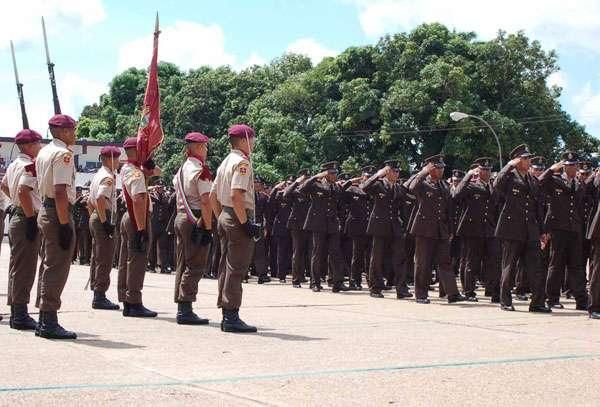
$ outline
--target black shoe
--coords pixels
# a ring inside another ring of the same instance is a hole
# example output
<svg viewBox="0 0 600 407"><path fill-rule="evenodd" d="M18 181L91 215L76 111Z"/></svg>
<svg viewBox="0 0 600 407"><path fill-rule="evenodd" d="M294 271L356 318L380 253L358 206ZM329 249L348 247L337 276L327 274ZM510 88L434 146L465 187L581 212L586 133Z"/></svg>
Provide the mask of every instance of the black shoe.
<svg viewBox="0 0 600 407"><path fill-rule="evenodd" d="M271 282L271 277L265 275L263 276L259 276L258 280L258 284L262 284Z"/></svg>
<svg viewBox="0 0 600 407"><path fill-rule="evenodd" d="M572 294L568 293L566 293L565 296L567 299L571 299L573 298Z"/></svg>
<svg viewBox="0 0 600 407"><path fill-rule="evenodd" d="M467 296L465 297L467 302L478 302L478 298L476 296L472 295L471 296Z"/></svg>
<svg viewBox="0 0 600 407"><path fill-rule="evenodd" d="M76 333L69 331L65 330L59 323L58 325L57 312L55 311L40 311L40 317L41 323L36 332L36 336L48 339L69 339L73 340L77 338Z"/></svg>
<svg viewBox="0 0 600 407"><path fill-rule="evenodd" d="M547 305L548 308L555 309L564 309L564 305L559 302L553 303L548 302Z"/></svg>
<svg viewBox="0 0 600 407"><path fill-rule="evenodd" d="M300 283L294 283L292 284L293 288L302 288Z"/></svg>
<svg viewBox="0 0 600 407"><path fill-rule="evenodd" d="M515 309L513 305L506 305L502 304L501 306L501 310L506 311L515 311Z"/></svg>
<svg viewBox="0 0 600 407"><path fill-rule="evenodd" d="M384 295L380 292L370 292L370 297L375 298L384 298Z"/></svg>
<svg viewBox="0 0 600 407"><path fill-rule="evenodd" d="M207 319L201 318L196 315L193 311L191 302L179 302L178 305L178 311L176 316L176 320L178 324L185 325L207 325L210 321Z"/></svg>
<svg viewBox="0 0 600 407"><path fill-rule="evenodd" d="M600 312L590 312L589 317L591 319L600 319Z"/></svg>
<svg viewBox="0 0 600 407"><path fill-rule="evenodd" d="M354 280L350 280L349 285L349 290L354 291L358 291L362 290L362 287L359 282L358 285Z"/></svg>
<svg viewBox="0 0 600 407"><path fill-rule="evenodd" d="M500 303L500 297L498 296L492 296L490 302L493 303Z"/></svg>
<svg viewBox="0 0 600 407"><path fill-rule="evenodd" d="M123 310L122 312L123 316L129 316L130 307L128 303L124 301L123 304Z"/></svg>
<svg viewBox="0 0 600 407"><path fill-rule="evenodd" d="M402 291L397 290L396 295L397 299L412 298L413 296L413 295L410 291L406 290L400 290Z"/></svg>
<svg viewBox="0 0 600 407"><path fill-rule="evenodd" d="M543 305L530 305L529 308L529 312L538 313L552 313L552 309Z"/></svg>
<svg viewBox="0 0 600 407"><path fill-rule="evenodd" d="M223 317L221 324L221 329L223 332L242 333L252 333L257 332L257 328L253 326L248 325L243 321L239 317L239 309L232 310L228 310L222 309Z"/></svg>
<svg viewBox="0 0 600 407"><path fill-rule="evenodd" d="M104 293L99 292L95 291L93 300L92 305L92 309L111 310L119 310L120 308L118 304L113 303L107 299Z"/></svg>
<svg viewBox="0 0 600 407"><path fill-rule="evenodd" d="M315 285L312 287L312 291L315 292L320 292L322 289L323 288L319 285Z"/></svg>
<svg viewBox="0 0 600 407"><path fill-rule="evenodd" d="M577 310L584 311L588 311L588 307L589 308L587 303L583 304L577 304L575 309Z"/></svg>
<svg viewBox="0 0 600 407"><path fill-rule="evenodd" d="M393 289L394 287L395 286L391 283L386 283L384 287L383 286L383 290L388 291Z"/></svg>
<svg viewBox="0 0 600 407"><path fill-rule="evenodd" d="M335 283L332 288L332 292L335 293L341 292L350 291L350 288L343 283Z"/></svg>
<svg viewBox="0 0 600 407"><path fill-rule="evenodd" d="M308 281L304 276L300 281L301 285L303 283L307 283Z"/></svg>
<svg viewBox="0 0 600 407"><path fill-rule="evenodd" d="M450 303L454 303L461 302L465 301L467 299L465 297L458 293L451 296L448 296L447 302L450 304Z"/></svg>
<svg viewBox="0 0 600 407"><path fill-rule="evenodd" d="M27 304L17 304L11 306L11 315L9 319L9 326L14 329L19 330L37 330L37 325L36 321L32 318L30 316L27 309Z"/></svg>
<svg viewBox="0 0 600 407"><path fill-rule="evenodd" d="M160 274L169 274L172 272L167 268L163 267L162 269L161 267Z"/></svg>
<svg viewBox="0 0 600 407"><path fill-rule="evenodd" d="M427 298L417 298L416 301L416 303L421 304L430 304L430 300Z"/></svg>
<svg viewBox="0 0 600 407"><path fill-rule="evenodd" d="M242 281L242 283L243 283L247 284L249 281L249 279L245 277L244 277Z"/></svg>
<svg viewBox="0 0 600 407"><path fill-rule="evenodd" d="M125 306L124 305L123 316L141 318L152 318L157 316L157 313L148 309L144 307L142 303L136 304L126 303L128 307L127 308L127 314L125 310Z"/></svg>
<svg viewBox="0 0 600 407"><path fill-rule="evenodd" d="M279 281L281 284L285 284L286 283L286 279L285 278L283 279L279 279Z"/></svg>
<svg viewBox="0 0 600 407"><path fill-rule="evenodd" d="M152 273L156 273L156 272L155 268L147 267L146 270L146 272Z"/></svg>

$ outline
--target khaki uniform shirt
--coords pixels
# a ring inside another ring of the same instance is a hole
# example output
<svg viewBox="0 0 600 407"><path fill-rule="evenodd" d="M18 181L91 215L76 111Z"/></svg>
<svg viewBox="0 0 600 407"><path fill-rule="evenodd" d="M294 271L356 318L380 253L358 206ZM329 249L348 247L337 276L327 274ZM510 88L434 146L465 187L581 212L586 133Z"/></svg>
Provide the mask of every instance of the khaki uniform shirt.
<svg viewBox="0 0 600 407"><path fill-rule="evenodd" d="M6 185L9 190L10 198L15 206L21 207L20 200L18 194L18 190L19 186L28 186L31 190L31 197L34 210L38 211L41 206L41 202L38 190L37 180L32 170L28 171L26 167L34 165L33 159L27 155L20 153L12 163L8 167L5 175L2 180L2 184Z"/></svg>
<svg viewBox="0 0 600 407"><path fill-rule="evenodd" d="M103 165L94 176L91 182L88 202L90 203L93 208L97 208L97 199L104 196L108 201L108 205L107 209L111 212L116 208L115 174Z"/></svg>
<svg viewBox="0 0 600 407"><path fill-rule="evenodd" d="M245 154L239 150L233 149L220 165L217 172L211 191L216 193L217 199L222 206L233 207L231 196L232 189L239 189L245 191L244 198L245 208L254 210L253 177L253 170L249 161Z"/></svg>
<svg viewBox="0 0 600 407"><path fill-rule="evenodd" d="M76 195L75 192L75 167L73 153L64 142L58 139L53 139L50 143L41 149L36 159L35 164L37 172L39 193L42 200L47 197L50 198L55 198L54 185L66 185L68 198L71 204L75 202Z"/></svg>
<svg viewBox="0 0 600 407"><path fill-rule="evenodd" d="M201 209L201 197L205 194L211 193L212 181L203 180L199 178L202 172L203 168L201 161L193 157L188 157L182 166L179 172L174 176L173 181L177 195L177 208L182 211L186 210L179 195L179 187L178 185L181 178L183 178L183 192L190 208L196 210Z"/></svg>

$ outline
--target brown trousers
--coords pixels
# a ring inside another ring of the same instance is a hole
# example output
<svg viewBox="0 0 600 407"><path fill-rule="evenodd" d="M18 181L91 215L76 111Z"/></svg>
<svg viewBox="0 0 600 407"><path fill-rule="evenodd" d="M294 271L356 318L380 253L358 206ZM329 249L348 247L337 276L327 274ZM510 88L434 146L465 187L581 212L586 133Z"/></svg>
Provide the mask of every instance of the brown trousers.
<svg viewBox="0 0 600 407"><path fill-rule="evenodd" d="M121 245L119 259L118 284L118 298L119 302L127 302L131 304L142 304L142 291L144 282L148 248L147 246L145 252L138 252L133 250L133 245L136 229L131 220L128 213L124 213L120 226L121 238ZM150 233L147 223L146 230Z"/></svg>
<svg viewBox="0 0 600 407"><path fill-rule="evenodd" d="M600 238L595 238L591 240L590 258L589 287L589 312L600 312Z"/></svg>
<svg viewBox="0 0 600 407"><path fill-rule="evenodd" d="M364 235L360 236L352 236L352 246L351 271L350 276L351 280L358 284L362 284L362 274L368 269L370 261L372 238L371 236Z"/></svg>
<svg viewBox="0 0 600 407"><path fill-rule="evenodd" d="M7 305L28 304L30 300L30 294L34 283L37 266L38 255L40 250L41 240L39 231L34 241L30 241L25 237L26 227L26 219L22 212L13 215L10 219L8 233L11 249L11 253L9 263L9 271L7 301Z"/></svg>
<svg viewBox="0 0 600 407"><path fill-rule="evenodd" d="M502 240L502 264L501 287L500 293L501 297L501 303L504 305L512 305L512 297L511 292L512 286L512 282L517 271L518 262L521 262L520 266L524 267L528 285L532 293L531 305L544 305L545 291L544 289L546 277L545 270L541 264L541 251L539 241L530 241L526 242L513 240Z"/></svg>
<svg viewBox="0 0 600 407"><path fill-rule="evenodd" d="M73 236L70 246L66 251L62 249L59 244L59 222L56 210L55 208L44 208L43 206L38 215L38 226L41 232L42 236L44 255L39 287L39 309L46 312L59 310L61 306L61 295L67 280L70 268L73 253L75 246L75 240ZM70 215L69 224L74 235L73 219Z"/></svg>
<svg viewBox="0 0 600 407"><path fill-rule="evenodd" d="M303 230L291 230L292 244L292 282L298 284L302 281L306 274L306 271L310 262L309 254L311 247L311 232Z"/></svg>
<svg viewBox="0 0 600 407"><path fill-rule="evenodd" d="M494 237L463 237L462 241L464 249L465 266L463 290L466 296L471 296L475 295L475 291L476 277L485 283L485 294L488 296L500 296L500 256L501 248L500 241Z"/></svg>
<svg viewBox="0 0 600 407"><path fill-rule="evenodd" d="M393 276L389 276L389 280L394 281L396 286L404 286L406 279L406 255L405 248L406 246L404 237L386 236L373 236L372 241L371 257L369 267L369 287L372 292L381 292L384 288L384 283L383 279L384 273L384 258L386 254L391 256L391 266Z"/></svg>
<svg viewBox="0 0 600 407"><path fill-rule="evenodd" d="M191 236L194 225L188 221L186 214L182 212L178 212L175 221L175 232L177 241L176 264L176 271L174 295L174 300L176 303L183 302L195 302L198 290L198 284L204 272L208 265L207 261L210 246L203 246L192 242Z"/></svg>
<svg viewBox="0 0 600 407"><path fill-rule="evenodd" d="M583 246L582 235L579 233L555 230L551 232L548 274L546 282L546 295L547 299L550 304L558 303L560 299L561 291L562 286L565 280L565 271L568 281L568 285L578 304L585 305L587 301L586 282L585 267L582 262L583 258Z"/></svg>
<svg viewBox="0 0 600 407"><path fill-rule="evenodd" d="M89 222L89 228L92 239L92 250L90 270L90 286L93 291L104 293L108 290L110 283L110 276L115 248L115 243L114 238L107 237L96 210L91 216ZM109 215L107 213L107 219L110 219Z"/></svg>
<svg viewBox="0 0 600 407"><path fill-rule="evenodd" d="M415 294L417 299L426 299L428 295L428 288L431 281L432 273L432 267L434 260L437 260L437 270L439 277L440 285L444 287L446 294L450 296L457 294L458 290L455 277L451 269L450 244L448 239L435 239L417 236L415 238L415 274L414 278L415 288Z"/></svg>
<svg viewBox="0 0 600 407"><path fill-rule="evenodd" d="M343 282L344 278L344 272L341 258L340 233L331 233L313 232L311 264L311 269L312 283L318 285L321 283L321 277L327 275L328 264L329 266L329 276L334 284Z"/></svg>
<svg viewBox="0 0 600 407"><path fill-rule="evenodd" d="M232 208L224 207L218 219L218 232L220 240L221 254L219 266L219 277L218 282L219 289L217 302L217 306L224 309L229 310L239 309L242 301L242 280L248 269L254 248L254 242L245 232L241 226Z"/></svg>

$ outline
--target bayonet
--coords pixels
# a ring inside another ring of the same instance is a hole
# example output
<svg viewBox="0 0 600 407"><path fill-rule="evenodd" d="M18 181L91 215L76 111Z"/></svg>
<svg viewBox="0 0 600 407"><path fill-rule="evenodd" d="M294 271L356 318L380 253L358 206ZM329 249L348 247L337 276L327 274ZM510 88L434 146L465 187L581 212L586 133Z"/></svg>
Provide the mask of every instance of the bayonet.
<svg viewBox="0 0 600 407"><path fill-rule="evenodd" d="M27 115L25 108L24 96L23 91L23 85L19 79L18 71L15 54L13 42L10 40L10 44L13 66L17 90L20 106L21 111L23 128L28 130L29 126Z"/></svg>
<svg viewBox="0 0 600 407"><path fill-rule="evenodd" d="M60 114L61 110L59 101L56 87L56 83L54 69L54 63L52 63L50 57L48 44L45 23L43 16L42 18L42 26L44 43L46 56L46 60L48 69L49 77L51 85L54 108L55 114Z"/></svg>

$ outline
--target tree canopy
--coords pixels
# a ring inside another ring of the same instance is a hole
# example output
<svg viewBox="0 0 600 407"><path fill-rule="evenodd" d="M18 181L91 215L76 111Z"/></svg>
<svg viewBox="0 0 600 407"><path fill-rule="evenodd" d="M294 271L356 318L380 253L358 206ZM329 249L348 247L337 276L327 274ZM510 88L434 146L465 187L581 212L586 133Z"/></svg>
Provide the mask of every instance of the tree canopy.
<svg viewBox="0 0 600 407"><path fill-rule="evenodd" d="M338 160L345 171L352 172L367 164L379 164L388 159L400 159L407 169L419 164L427 156L443 152L450 167L466 169L477 156L497 157L497 145L488 128L471 118L454 123L448 114L459 111L480 116L490 123L499 135L505 162L511 148L526 142L532 151L553 160L565 147L583 153L597 150L599 143L563 110L559 102L561 88L547 86L547 76L559 70L556 52L543 50L539 42L530 40L521 32L510 34L501 32L491 41L479 41L474 33L452 31L440 24L423 24L411 32L385 36L374 45L349 48L337 56L327 58L314 67L306 56L287 54L263 66L254 66L238 72L228 67L201 67L183 73L174 63L159 63L162 115L165 140L155 157L169 178L183 161L183 138L189 131L200 131L211 137L209 163L214 170L228 150L226 131L231 124L244 122L254 127L258 137L253 159L257 174L272 182L307 168L315 171L323 161ZM119 142L136 133L147 77L147 71L131 68L113 77L107 94L101 96L99 103L84 107L78 128L78 137Z"/></svg>

